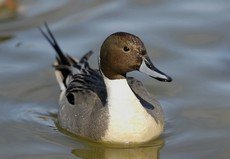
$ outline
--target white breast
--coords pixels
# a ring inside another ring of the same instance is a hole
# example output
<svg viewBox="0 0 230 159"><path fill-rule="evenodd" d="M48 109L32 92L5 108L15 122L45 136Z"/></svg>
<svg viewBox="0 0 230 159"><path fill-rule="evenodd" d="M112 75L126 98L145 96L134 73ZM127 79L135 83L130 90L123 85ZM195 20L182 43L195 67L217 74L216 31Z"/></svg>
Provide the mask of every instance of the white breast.
<svg viewBox="0 0 230 159"><path fill-rule="evenodd" d="M161 134L163 130L163 125L156 123L155 119L146 111L130 88L128 84L126 79L112 80L107 79L109 78L104 77L105 82L107 89L108 97L109 121L108 128L105 135L102 140L104 141L113 142L123 143L134 142L145 142L157 137Z"/></svg>

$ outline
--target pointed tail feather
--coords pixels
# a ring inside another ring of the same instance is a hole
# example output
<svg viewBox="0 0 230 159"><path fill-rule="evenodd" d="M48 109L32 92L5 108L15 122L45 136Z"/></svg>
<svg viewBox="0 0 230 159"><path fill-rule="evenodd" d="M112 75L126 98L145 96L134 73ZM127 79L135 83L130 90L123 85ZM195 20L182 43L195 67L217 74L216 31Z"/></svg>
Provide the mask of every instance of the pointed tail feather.
<svg viewBox="0 0 230 159"><path fill-rule="evenodd" d="M61 64L66 65L70 65L64 54L60 48L57 42L49 28L47 23L45 21L45 27L48 34L46 34L39 26L39 29L43 35L55 50L58 56L57 55L57 59Z"/></svg>
<svg viewBox="0 0 230 159"><path fill-rule="evenodd" d="M50 30L47 23L45 23L46 34L39 26L39 29L42 34L45 38L51 45L53 47L57 54L55 63L54 64L55 70L55 74L61 90L64 91L66 88L70 80L72 75L85 72L85 70L90 69L88 62L89 57L91 56L93 52L91 51L90 51L83 56L80 60L78 60L68 55L63 53L63 52L59 46L53 34Z"/></svg>

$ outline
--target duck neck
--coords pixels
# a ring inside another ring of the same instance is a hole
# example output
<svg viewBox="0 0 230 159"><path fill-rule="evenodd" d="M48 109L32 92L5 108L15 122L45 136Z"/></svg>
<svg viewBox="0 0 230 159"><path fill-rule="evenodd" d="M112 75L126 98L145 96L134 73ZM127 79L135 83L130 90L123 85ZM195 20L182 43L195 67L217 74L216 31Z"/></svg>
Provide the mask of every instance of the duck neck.
<svg viewBox="0 0 230 159"><path fill-rule="evenodd" d="M127 107L132 107L135 105L139 105L139 101L131 89L128 83L126 78L120 79L112 79L112 80L108 78L102 73L104 81L106 86L107 94L107 105L110 107Z"/></svg>
<svg viewBox="0 0 230 159"><path fill-rule="evenodd" d="M122 79L126 79L126 74L120 74L116 72L112 69L104 62L102 61L101 63L99 60L99 65L102 67L100 68L102 73L104 76L105 77L111 80Z"/></svg>

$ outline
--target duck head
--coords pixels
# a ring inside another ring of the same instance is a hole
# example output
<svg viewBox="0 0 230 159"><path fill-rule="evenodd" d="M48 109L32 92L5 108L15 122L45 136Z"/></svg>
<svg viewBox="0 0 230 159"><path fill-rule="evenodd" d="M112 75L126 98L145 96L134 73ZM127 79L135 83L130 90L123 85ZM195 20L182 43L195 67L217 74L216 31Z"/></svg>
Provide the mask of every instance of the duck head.
<svg viewBox="0 0 230 159"><path fill-rule="evenodd" d="M170 77L156 68L152 63L149 57L148 57L146 49L142 41L136 36L128 33L123 32L119 32L112 34L106 38L101 47L100 52L100 66L101 70L106 77L110 79L122 79L126 77L126 73L136 70L137 70L146 74L160 81L168 82L172 81L171 77Z"/></svg>

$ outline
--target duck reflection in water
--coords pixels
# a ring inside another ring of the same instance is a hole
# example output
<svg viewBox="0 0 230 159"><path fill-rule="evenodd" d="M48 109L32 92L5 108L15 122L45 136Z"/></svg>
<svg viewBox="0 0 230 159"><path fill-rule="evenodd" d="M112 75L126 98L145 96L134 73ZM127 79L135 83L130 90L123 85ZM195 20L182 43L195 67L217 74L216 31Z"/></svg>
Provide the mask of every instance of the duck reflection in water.
<svg viewBox="0 0 230 159"><path fill-rule="evenodd" d="M160 139L155 140L148 144L144 145L121 147L114 147L102 145L90 145L85 147L87 148L83 149L74 149L72 150L72 154L83 159L158 159L159 157L160 150L163 146L164 145L164 141L162 138L158 138Z"/></svg>

